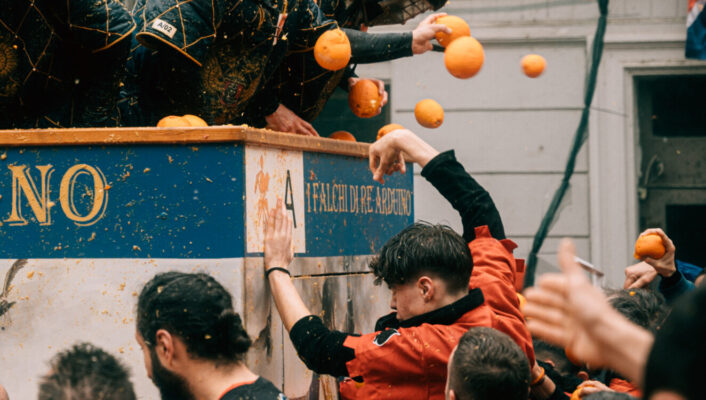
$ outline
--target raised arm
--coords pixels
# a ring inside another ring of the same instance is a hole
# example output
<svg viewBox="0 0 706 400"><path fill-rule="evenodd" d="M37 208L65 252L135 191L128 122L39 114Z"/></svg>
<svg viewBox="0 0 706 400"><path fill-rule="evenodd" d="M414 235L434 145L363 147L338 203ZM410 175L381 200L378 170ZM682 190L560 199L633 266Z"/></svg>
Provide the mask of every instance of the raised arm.
<svg viewBox="0 0 706 400"><path fill-rule="evenodd" d="M492 236L497 239L505 239L505 233L501 218L488 192L473 179L456 159L453 150L441 154L409 130L397 130L386 135L371 146L370 151L370 165L375 180L384 183L383 175L399 171L404 172L404 161L414 162L423 168L421 173L452 205L461 215L464 231L463 235L466 241L471 242L475 237L475 227L487 225Z"/></svg>

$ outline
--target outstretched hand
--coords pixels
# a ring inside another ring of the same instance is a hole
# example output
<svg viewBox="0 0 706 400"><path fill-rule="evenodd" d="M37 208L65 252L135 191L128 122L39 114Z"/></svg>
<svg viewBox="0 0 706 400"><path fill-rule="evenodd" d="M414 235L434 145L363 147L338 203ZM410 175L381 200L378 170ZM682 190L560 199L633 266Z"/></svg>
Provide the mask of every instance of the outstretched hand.
<svg viewBox="0 0 706 400"><path fill-rule="evenodd" d="M575 247L570 240L564 239L559 246L558 259L562 274L545 274L539 279L537 287L527 289L525 293L527 301L523 311L528 320L527 325L532 333L567 350L592 367L600 367L606 364L602 357L601 343L589 333L605 314L612 311L604 294L590 283L575 260Z"/></svg>
<svg viewBox="0 0 706 400"><path fill-rule="evenodd" d="M288 214L281 198L278 198L276 205L269 213L265 230L264 251L264 264L266 270L277 267L286 269L293 260L294 254L292 244L292 218Z"/></svg>
<svg viewBox="0 0 706 400"><path fill-rule="evenodd" d="M375 181L384 184L384 175L391 175L397 172L406 173L406 168L405 161L417 163L419 166L423 167L432 159L440 153L413 133L413 132L406 129L398 129L387 134L369 146L369 166Z"/></svg>
<svg viewBox="0 0 706 400"><path fill-rule="evenodd" d="M525 290L526 304L522 311L528 319L527 326L533 334L549 342L562 347L592 368L601 367L609 367L638 384L642 382L644 369L653 340L652 335L647 331L630 322L611 307L602 291L591 285L575 259L575 248L570 240L564 239L559 246L558 259L562 274L545 274L538 281L538 286Z"/></svg>
<svg viewBox="0 0 706 400"><path fill-rule="evenodd" d="M422 54L433 49L432 39L434 39L437 32L443 32L449 34L451 33L451 29L444 25L434 23L437 18L448 15L445 13L436 13L430 15L420 22L418 26L413 30L412 49L413 55Z"/></svg>
<svg viewBox="0 0 706 400"><path fill-rule="evenodd" d="M267 123L266 127L269 129L281 132L286 132L299 134L309 136L319 136L318 132L313 127L310 123L304 120L284 105L280 104L274 113L265 117Z"/></svg>
<svg viewBox="0 0 706 400"><path fill-rule="evenodd" d="M665 253L660 259L655 259L648 257L643 258L642 260L653 267L660 276L669 277L676 272L675 257L675 247L672 241L661 228L652 228L652 229L648 229L641 233L640 236L651 234L656 234L660 237L665 248Z"/></svg>

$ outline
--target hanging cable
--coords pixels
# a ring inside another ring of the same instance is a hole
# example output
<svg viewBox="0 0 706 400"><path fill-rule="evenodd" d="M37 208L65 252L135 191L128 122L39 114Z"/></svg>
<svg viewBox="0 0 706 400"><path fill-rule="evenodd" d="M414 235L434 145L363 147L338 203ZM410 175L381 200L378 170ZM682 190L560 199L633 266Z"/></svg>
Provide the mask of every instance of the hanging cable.
<svg viewBox="0 0 706 400"><path fill-rule="evenodd" d="M570 181L575 169L576 158L587 137L587 129L591 106L595 90L598 70L603 52L608 10L608 0L597 0L600 11L600 15L592 46L592 63L586 81L586 86L584 102L584 106L579 124L576 130L561 184L554 194L552 201L545 214L535 235L530 253L528 257L524 285L526 287L533 286L535 278L537 259L537 255L542 246L563 199L570 185Z"/></svg>

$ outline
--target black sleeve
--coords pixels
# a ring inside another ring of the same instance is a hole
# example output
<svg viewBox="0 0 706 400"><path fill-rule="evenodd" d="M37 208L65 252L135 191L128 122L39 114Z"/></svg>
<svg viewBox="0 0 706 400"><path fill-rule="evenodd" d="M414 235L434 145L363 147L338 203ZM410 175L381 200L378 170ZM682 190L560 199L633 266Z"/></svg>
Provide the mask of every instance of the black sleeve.
<svg viewBox="0 0 706 400"><path fill-rule="evenodd" d="M406 57L412 56L412 33L367 33L356 30L343 28L349 39L351 45L352 55L350 62L352 64L360 64L381 62Z"/></svg>
<svg viewBox="0 0 706 400"><path fill-rule="evenodd" d="M424 167L421 173L451 204L461 215L464 231L463 236L466 241L471 242L475 237L475 227L487 225L492 236L497 239L506 239L503 225L498 211L488 192L473 179L456 159L454 151L450 150L439 154Z"/></svg>
<svg viewBox="0 0 706 400"><path fill-rule="evenodd" d="M343 345L349 335L342 332L332 331L325 327L322 320L316 316L311 315L301 319L295 323L290 332L290 338L299 356L309 369L320 374L327 374L337 377L348 376L346 363L355 358L354 350Z"/></svg>

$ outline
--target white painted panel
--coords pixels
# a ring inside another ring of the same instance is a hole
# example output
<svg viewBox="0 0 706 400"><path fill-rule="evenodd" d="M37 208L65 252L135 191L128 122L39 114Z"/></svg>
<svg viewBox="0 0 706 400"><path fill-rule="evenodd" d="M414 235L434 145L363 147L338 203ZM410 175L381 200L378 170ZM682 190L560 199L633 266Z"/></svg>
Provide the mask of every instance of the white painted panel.
<svg viewBox="0 0 706 400"><path fill-rule="evenodd" d="M485 62L483 68L475 77L463 80L452 77L445 68L442 53L430 52L423 55L398 60L393 63L392 103L396 110L412 110L417 102L425 98L434 98L446 109L529 108L533 109L553 107L557 108L578 107L582 105L584 78L586 66L584 45L575 43L543 45L538 44L530 45L490 42L485 44ZM542 76L532 80L523 74L520 65L521 58L528 53L539 53L547 59L547 68Z"/></svg>
<svg viewBox="0 0 706 400"><path fill-rule="evenodd" d="M476 172L563 172L576 127L580 118L580 111L484 112L446 112L444 124L435 130L422 127L416 122L413 113L398 113L394 121L416 132L423 139L439 150L454 149L459 160L468 170ZM586 148L579 153L577 161L577 171L587 171Z"/></svg>
<svg viewBox="0 0 706 400"><path fill-rule="evenodd" d="M146 375L142 352L135 338L135 311L138 295L145 283L157 273L175 270L185 272L207 272L224 285L233 295L235 311L242 313L243 259L198 260L156 259L99 259L91 260L69 259L31 259L14 279L8 300L17 302L0 320L0 324L4 329L0 331L0 379L13 399L36 399L40 375L47 373L47 362L58 352L78 342L88 341L111 353L130 368L136 392L140 399L159 399L158 392ZM0 276L4 276L11 264L10 260L3 260L0 265Z"/></svg>
<svg viewBox="0 0 706 400"><path fill-rule="evenodd" d="M477 180L491 195L502 217L507 235L533 237L556 189L561 181L561 174L543 175L532 174L520 175L481 175L474 176ZM577 174L572 179L572 187L567 193L555 224L550 231L550 235L559 236L589 236L588 208L588 189L587 174ZM441 195L422 176L415 176L415 219L449 224L460 233L462 229L459 215Z"/></svg>

